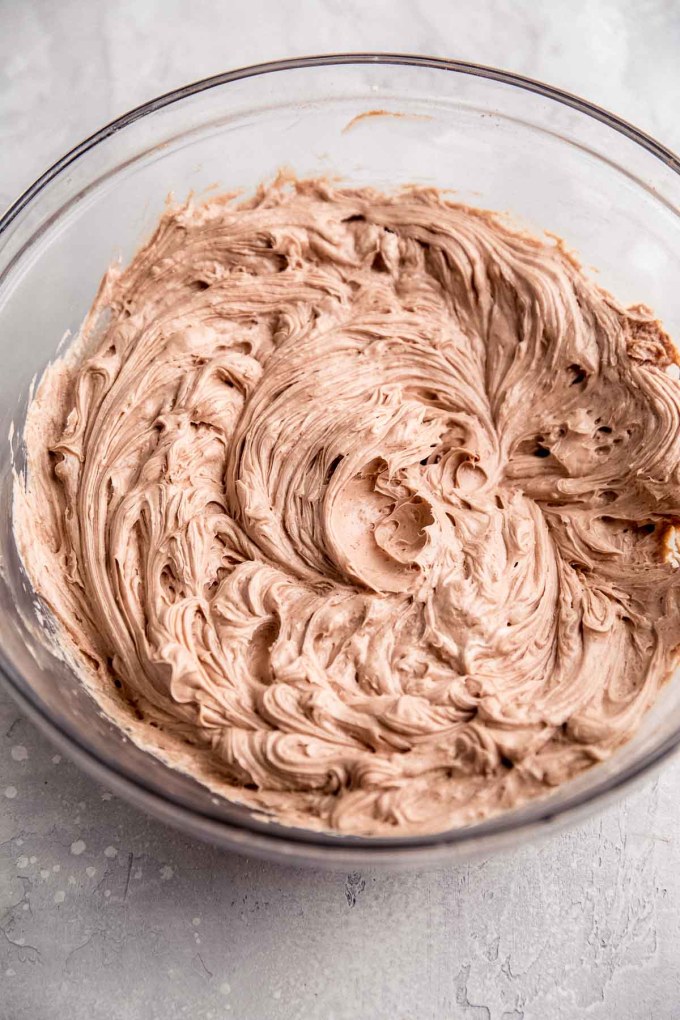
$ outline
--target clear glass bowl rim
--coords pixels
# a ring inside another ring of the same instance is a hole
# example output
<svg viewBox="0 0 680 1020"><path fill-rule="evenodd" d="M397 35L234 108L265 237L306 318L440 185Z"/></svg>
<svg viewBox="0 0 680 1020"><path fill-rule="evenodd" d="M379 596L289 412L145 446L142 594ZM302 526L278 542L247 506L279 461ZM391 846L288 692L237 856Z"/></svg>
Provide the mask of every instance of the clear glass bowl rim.
<svg viewBox="0 0 680 1020"><path fill-rule="evenodd" d="M211 842L261 856L349 866L354 863L438 862L459 855L461 851L473 852L551 828L551 823L568 824L660 765L680 747L680 729L635 762L555 805L549 799L534 801L518 812L512 811L471 826L427 836L386 838L346 837L300 829L264 832L261 826L236 825L192 809L144 784L143 778L119 766L110 756L106 760L72 724L57 725L26 681L15 670L0 647L0 677L23 709L51 738L100 781L110 781L127 798L162 819ZM401 53L361 52L307 56L260 63L211 76L170 91L136 107L105 125L62 156L11 204L0 220L0 238L25 208L58 176L97 145L140 119L195 94L236 81L286 71L342 65L402 65L488 79L532 93L571 108L599 122L634 142L680 176L680 157L651 136L612 113L573 94L519 74L471 62ZM0 282L6 273L0 268Z"/></svg>

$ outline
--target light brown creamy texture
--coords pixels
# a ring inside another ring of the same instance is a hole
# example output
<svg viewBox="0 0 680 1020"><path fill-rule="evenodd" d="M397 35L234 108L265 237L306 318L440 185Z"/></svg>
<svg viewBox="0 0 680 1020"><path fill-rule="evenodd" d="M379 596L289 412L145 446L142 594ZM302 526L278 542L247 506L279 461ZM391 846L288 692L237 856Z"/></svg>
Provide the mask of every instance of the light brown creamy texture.
<svg viewBox="0 0 680 1020"><path fill-rule="evenodd" d="M109 693L114 682L145 722L146 743L171 735L186 767L286 822L366 834L425 832L458 825L540 795L604 758L631 736L673 665L680 637L679 576L669 554L673 523L680 514L680 385L668 370L674 356L669 340L648 309L624 308L587 278L560 245L513 233L491 214L455 205L434 190L412 189L393 195L281 180L240 205L227 197L171 209L128 268L108 273L86 328L85 351L50 368L29 415L30 486L17 528L31 579Z"/></svg>

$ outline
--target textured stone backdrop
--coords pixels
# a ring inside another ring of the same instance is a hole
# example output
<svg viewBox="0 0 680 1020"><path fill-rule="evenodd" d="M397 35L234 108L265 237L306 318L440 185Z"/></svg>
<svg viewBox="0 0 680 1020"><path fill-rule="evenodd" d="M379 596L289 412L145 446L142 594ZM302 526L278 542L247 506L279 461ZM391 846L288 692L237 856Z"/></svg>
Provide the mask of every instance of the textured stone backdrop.
<svg viewBox="0 0 680 1020"><path fill-rule="evenodd" d="M587 824L541 845L446 871L391 877L380 874L327 875L249 861L192 843L119 802L58 755L0 692L0 1020L332 1020L678 1020L680 1016L680 765L669 766L661 777ZM218 71L276 57L344 50L405 50L497 64L575 91L631 120L673 148L680 149L680 8L674 0L575 0L537 3L532 0L476 0L465 4L417 0L249 0L239 3L223 0L0 0L0 205L8 202L62 152L106 121L158 93Z"/></svg>

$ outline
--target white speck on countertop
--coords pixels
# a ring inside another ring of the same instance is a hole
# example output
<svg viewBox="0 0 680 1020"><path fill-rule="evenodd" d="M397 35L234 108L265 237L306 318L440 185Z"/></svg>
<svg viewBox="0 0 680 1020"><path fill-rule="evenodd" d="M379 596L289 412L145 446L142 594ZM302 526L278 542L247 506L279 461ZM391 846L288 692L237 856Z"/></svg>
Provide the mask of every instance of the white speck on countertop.
<svg viewBox="0 0 680 1020"><path fill-rule="evenodd" d="M76 840L71 844L70 851L72 855L78 856L82 854L86 848L86 843L82 840Z"/></svg>
<svg viewBox="0 0 680 1020"><path fill-rule="evenodd" d="M173 878L174 872L173 868L165 864L160 870L160 877L162 881L167 881Z"/></svg>
<svg viewBox="0 0 680 1020"><path fill-rule="evenodd" d="M14 761L19 762L24 761L28 759L28 751L24 745L15 745L11 750L11 756Z"/></svg>
<svg viewBox="0 0 680 1020"><path fill-rule="evenodd" d="M62 904L65 900L66 894L64 890L59 890L54 893L53 900L55 904Z"/></svg>
<svg viewBox="0 0 680 1020"><path fill-rule="evenodd" d="M111 859L115 858L118 854L118 849L110 845L105 848L104 853L106 857Z"/></svg>
<svg viewBox="0 0 680 1020"><path fill-rule="evenodd" d="M7 799L12 799L16 798L17 794L17 787L10 785L5 788L4 794Z"/></svg>

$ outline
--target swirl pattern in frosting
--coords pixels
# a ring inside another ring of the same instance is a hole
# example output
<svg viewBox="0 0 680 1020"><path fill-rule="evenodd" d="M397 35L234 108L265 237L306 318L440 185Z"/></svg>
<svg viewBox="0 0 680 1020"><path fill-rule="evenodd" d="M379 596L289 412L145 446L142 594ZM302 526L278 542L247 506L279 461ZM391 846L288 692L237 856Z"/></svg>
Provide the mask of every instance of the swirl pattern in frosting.
<svg viewBox="0 0 680 1020"><path fill-rule="evenodd" d="M31 478L17 530L33 582L98 678L141 718L147 744L168 734L183 749L182 766L287 823L361 834L426 833L469 822L546 792L604 758L630 737L673 667L680 638L679 575L673 560L673 527L680 514L680 397L671 342L647 308L624 308L586 277L562 245L513 232L492 214L454 204L436 190L413 188L393 194L280 180L243 202L227 196L168 209L152 237L127 268L108 272L86 326L80 352L52 365L30 410L26 432Z"/></svg>

